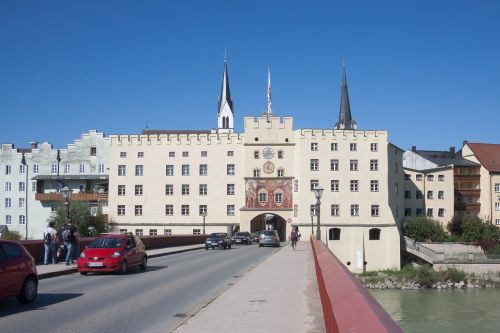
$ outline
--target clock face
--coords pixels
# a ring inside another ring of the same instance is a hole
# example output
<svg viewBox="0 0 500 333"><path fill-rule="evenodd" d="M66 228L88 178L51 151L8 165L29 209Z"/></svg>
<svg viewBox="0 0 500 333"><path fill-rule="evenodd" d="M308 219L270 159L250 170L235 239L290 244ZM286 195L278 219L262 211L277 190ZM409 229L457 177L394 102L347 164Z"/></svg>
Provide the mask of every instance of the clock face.
<svg viewBox="0 0 500 333"><path fill-rule="evenodd" d="M269 159L273 158L274 154L274 150L271 148L269 147L267 147L263 149L263 156L265 159Z"/></svg>

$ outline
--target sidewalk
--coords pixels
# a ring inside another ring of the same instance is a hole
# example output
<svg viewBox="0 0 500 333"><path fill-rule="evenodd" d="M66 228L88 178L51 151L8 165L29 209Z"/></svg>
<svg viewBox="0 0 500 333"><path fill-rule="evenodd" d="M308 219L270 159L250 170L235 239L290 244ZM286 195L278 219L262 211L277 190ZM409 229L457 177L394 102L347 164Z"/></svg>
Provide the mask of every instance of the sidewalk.
<svg viewBox="0 0 500 333"><path fill-rule="evenodd" d="M213 301L200 310L176 329L174 333L221 332L239 331L246 332L308 332L312 333L325 332L323 316L320 298L318 290L311 245L308 241L298 242L296 252L289 246L284 246L274 255L270 257L250 271Z"/></svg>
<svg viewBox="0 0 500 333"><path fill-rule="evenodd" d="M43 279L52 277L57 276L69 274L77 272L77 268L75 264L68 266L65 265L65 262L60 262L62 263L45 265L41 264L37 265L36 267L38 274L39 279ZM148 258L152 258L178 253L200 249L204 249L204 244L198 244L194 245L180 246L175 247L163 248L159 249L147 250Z"/></svg>

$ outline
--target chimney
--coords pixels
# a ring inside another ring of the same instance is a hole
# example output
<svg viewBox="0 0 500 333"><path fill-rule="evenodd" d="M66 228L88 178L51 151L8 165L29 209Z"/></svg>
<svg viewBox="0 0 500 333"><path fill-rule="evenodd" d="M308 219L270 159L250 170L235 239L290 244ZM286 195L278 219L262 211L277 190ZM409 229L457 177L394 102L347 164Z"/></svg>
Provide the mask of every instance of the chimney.
<svg viewBox="0 0 500 333"><path fill-rule="evenodd" d="M416 152L416 146L412 146L412 152Z"/></svg>
<svg viewBox="0 0 500 333"><path fill-rule="evenodd" d="M455 157L455 147L450 147L449 150L450 154L452 158Z"/></svg>
<svg viewBox="0 0 500 333"><path fill-rule="evenodd" d="M31 148L32 149L37 149L38 145L38 142L30 142Z"/></svg>

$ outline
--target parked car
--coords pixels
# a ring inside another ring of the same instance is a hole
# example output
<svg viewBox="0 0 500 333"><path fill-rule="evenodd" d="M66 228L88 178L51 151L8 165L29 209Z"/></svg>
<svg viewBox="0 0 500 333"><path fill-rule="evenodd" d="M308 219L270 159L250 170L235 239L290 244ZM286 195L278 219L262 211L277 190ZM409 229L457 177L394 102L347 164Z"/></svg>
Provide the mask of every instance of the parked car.
<svg viewBox="0 0 500 333"><path fill-rule="evenodd" d="M206 251L210 248L214 249L219 247L224 249L231 248L231 240L228 234L226 233L211 233L206 240L205 247Z"/></svg>
<svg viewBox="0 0 500 333"><path fill-rule="evenodd" d="M280 239L277 231L275 230L266 230L262 231L259 237L259 247L265 246L270 245L268 246L279 247L280 245Z"/></svg>
<svg viewBox="0 0 500 333"><path fill-rule="evenodd" d="M259 239L260 232L253 232L255 233L251 233L252 242L254 242L258 243Z"/></svg>
<svg viewBox="0 0 500 333"><path fill-rule="evenodd" d="M242 244L251 245L252 243L252 238L249 232L236 232L234 236L232 238L232 244Z"/></svg>
<svg viewBox="0 0 500 333"><path fill-rule="evenodd" d="M85 275L90 272L111 272L116 271L125 274L131 267L139 267L142 271L146 270L148 257L141 239L131 233L124 234L102 234L89 244L81 254L77 261L77 267L80 274Z"/></svg>
<svg viewBox="0 0 500 333"><path fill-rule="evenodd" d="M20 242L13 241L0 240L0 298L4 298L14 296L22 303L32 303L37 296L38 281L38 277L34 258L29 253Z"/></svg>

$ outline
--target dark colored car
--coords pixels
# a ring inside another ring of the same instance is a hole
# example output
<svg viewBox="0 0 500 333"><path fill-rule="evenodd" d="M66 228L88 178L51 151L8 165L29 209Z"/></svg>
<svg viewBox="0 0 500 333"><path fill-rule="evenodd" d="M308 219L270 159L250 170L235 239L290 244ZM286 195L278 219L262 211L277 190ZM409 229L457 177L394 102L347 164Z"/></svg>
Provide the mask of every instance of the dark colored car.
<svg viewBox="0 0 500 333"><path fill-rule="evenodd" d="M226 233L211 233L206 240L205 245L205 249L207 250L210 248L214 249L220 247L224 249L231 248L231 240L228 234Z"/></svg>
<svg viewBox="0 0 500 333"><path fill-rule="evenodd" d="M259 247L265 246L270 245L268 246L279 247L280 245L280 239L277 231L275 230L266 230L262 231L259 237Z"/></svg>
<svg viewBox="0 0 500 333"><path fill-rule="evenodd" d="M134 267L140 267L141 270L146 270L148 257L144 245L140 239L131 233L124 234L102 234L89 244L81 254L77 261L77 267L80 274L85 275L90 272L111 272L116 271L123 274L127 273L128 269Z"/></svg>
<svg viewBox="0 0 500 333"><path fill-rule="evenodd" d="M251 245L252 243L252 238L249 232L236 232L234 236L232 238L232 244L242 244Z"/></svg>
<svg viewBox="0 0 500 333"><path fill-rule="evenodd" d="M260 232L253 232L255 233L251 233L252 242L257 242L258 244Z"/></svg>
<svg viewBox="0 0 500 333"><path fill-rule="evenodd" d="M23 245L15 241L0 240L0 298L4 298L14 296L22 303L32 303L37 296L38 278L36 267L34 259L28 252Z"/></svg>

